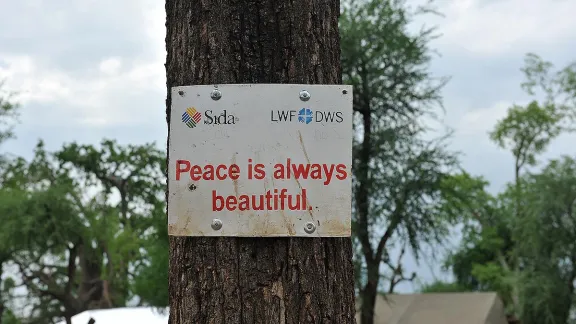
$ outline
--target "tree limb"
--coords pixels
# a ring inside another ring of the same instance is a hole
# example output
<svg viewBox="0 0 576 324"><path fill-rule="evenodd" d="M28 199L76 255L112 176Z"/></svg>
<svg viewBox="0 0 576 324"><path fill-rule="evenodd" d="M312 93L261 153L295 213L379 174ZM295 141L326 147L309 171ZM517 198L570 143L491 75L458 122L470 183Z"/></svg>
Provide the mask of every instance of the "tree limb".
<svg viewBox="0 0 576 324"><path fill-rule="evenodd" d="M65 289L65 295L69 295L72 289L73 284L75 280L76 272L76 262L78 250L78 246L74 245L73 247L68 249L69 251L69 256L67 272L68 281L67 281Z"/></svg>

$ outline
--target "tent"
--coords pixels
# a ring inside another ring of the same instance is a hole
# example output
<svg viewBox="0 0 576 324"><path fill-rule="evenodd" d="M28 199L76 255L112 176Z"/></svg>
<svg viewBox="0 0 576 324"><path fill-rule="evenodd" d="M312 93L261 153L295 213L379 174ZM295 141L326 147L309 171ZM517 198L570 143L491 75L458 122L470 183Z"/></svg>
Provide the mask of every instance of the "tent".
<svg viewBox="0 0 576 324"><path fill-rule="evenodd" d="M72 324L88 324L91 318L95 320L95 324L127 324L131 323L146 324L168 324L168 310L167 308L161 312L154 308L150 307L126 307L124 308L116 308L96 310L91 310L83 312L72 317ZM64 321L57 324L66 324Z"/></svg>
<svg viewBox="0 0 576 324"><path fill-rule="evenodd" d="M460 324L464 323L471 324L508 324L502 302L496 292L467 292L465 293L438 293L386 295L386 299L382 296L378 296L376 302L374 324ZM359 323L359 314L356 315L357 321Z"/></svg>

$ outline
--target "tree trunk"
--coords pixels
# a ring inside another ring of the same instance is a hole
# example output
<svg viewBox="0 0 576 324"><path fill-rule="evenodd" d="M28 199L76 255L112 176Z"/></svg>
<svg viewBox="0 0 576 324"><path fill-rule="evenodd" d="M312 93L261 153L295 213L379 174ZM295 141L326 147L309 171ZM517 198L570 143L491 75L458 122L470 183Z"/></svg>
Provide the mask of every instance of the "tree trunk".
<svg viewBox="0 0 576 324"><path fill-rule="evenodd" d="M367 281L361 295L361 311L360 324L374 324L374 314L377 295L378 291L379 273L379 262L375 264L367 264Z"/></svg>
<svg viewBox="0 0 576 324"><path fill-rule="evenodd" d="M360 324L374 324L374 311L377 293L379 278L379 268L381 261L381 252L373 249L370 241L369 222L370 204L369 206L370 187L369 176L370 162L372 158L373 149L372 140L372 113L370 103L371 96L368 93L368 81L365 66L362 70L362 89L360 97L361 103L359 106L363 124L363 138L357 164L354 166L358 169L357 176L358 185L356 193L356 199L358 215L358 222L357 231L366 263L367 273L367 281L359 296L361 300L360 319Z"/></svg>
<svg viewBox="0 0 576 324"><path fill-rule="evenodd" d="M294 324L299 323L355 323L354 283L351 238L246 238L170 237L170 266L169 279L171 324L232 323ZM166 35L167 114L168 124L170 116L170 88L174 86L204 84L267 83L341 84L339 32L338 28L339 0L244 0L166 0Z"/></svg>

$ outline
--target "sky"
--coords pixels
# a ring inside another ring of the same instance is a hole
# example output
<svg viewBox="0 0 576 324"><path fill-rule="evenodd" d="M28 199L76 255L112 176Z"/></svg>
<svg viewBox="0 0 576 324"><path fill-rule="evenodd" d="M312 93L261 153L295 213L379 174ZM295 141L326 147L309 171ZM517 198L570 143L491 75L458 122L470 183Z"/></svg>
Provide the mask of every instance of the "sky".
<svg viewBox="0 0 576 324"><path fill-rule="evenodd" d="M2 150L29 158L37 141L43 139L48 149L58 149L63 143L74 142L97 144L104 138L116 138L121 144L155 142L164 149L167 131L165 116L165 86L164 13L163 0L63 0L59 1L37 0L0 1L0 77L6 80L6 89L18 92L17 99L22 107L20 121L15 130L18 138L3 145ZM481 175L491 182L490 189L495 192L513 178L511 154L500 149L488 139L487 133L513 103L522 104L531 99L519 88L523 78L521 70L525 53L534 52L561 68L576 58L576 22L571 13L576 12L576 0L445 0L437 2L442 18L421 18L411 27L419 28L422 23L436 25L442 36L430 44L440 55L434 58L430 68L436 76L450 76L451 80L443 91L445 111L444 120L455 131L450 147L462 153L462 166L474 175ZM416 271L423 282L442 276L437 262L416 264L411 257L406 260L407 268ZM566 135L554 141L542 160L573 152L575 137ZM413 286L403 285L400 291L412 291Z"/></svg>

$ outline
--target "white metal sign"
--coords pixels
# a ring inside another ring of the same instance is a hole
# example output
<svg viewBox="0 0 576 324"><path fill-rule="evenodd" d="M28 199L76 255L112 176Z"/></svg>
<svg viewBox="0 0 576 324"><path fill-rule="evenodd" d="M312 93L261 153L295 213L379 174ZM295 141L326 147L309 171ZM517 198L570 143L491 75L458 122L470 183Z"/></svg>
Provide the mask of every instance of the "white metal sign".
<svg viewBox="0 0 576 324"><path fill-rule="evenodd" d="M229 84L216 86L185 86L172 88L172 102L170 124L168 183L169 188L168 207L169 234L179 236L351 236L352 100L352 86L342 85L255 84L239 85Z"/></svg>

